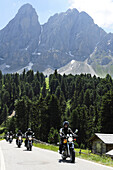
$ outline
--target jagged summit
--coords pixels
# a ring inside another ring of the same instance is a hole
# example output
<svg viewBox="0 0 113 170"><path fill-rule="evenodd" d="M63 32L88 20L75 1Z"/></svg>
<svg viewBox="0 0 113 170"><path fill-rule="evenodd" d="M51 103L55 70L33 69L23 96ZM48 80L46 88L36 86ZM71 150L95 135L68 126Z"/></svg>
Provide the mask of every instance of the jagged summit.
<svg viewBox="0 0 113 170"><path fill-rule="evenodd" d="M93 22L94 24L94 21L92 17L85 12L83 10L81 13L80 11L80 16L83 20L84 18L84 22L85 21Z"/></svg>
<svg viewBox="0 0 113 170"><path fill-rule="evenodd" d="M28 17L32 19L33 17L37 20L38 20L38 16L35 10L32 6L32 4L31 6L28 2L27 4L23 5L18 11L17 15L14 17L23 18Z"/></svg>
<svg viewBox="0 0 113 170"><path fill-rule="evenodd" d="M48 19L48 22L52 22L55 21L55 17L58 23L59 21L57 20L62 20L66 17L70 17L68 16L73 17L79 15L79 11L75 8L71 9L69 9L65 12L57 13L52 16Z"/></svg>
<svg viewBox="0 0 113 170"><path fill-rule="evenodd" d="M18 11L18 13L24 13L28 12L35 11L35 10L31 4L27 3L28 4L24 4Z"/></svg>
<svg viewBox="0 0 113 170"><path fill-rule="evenodd" d="M30 56L31 50L35 50L34 49L38 43L39 39L39 36L41 31L41 27L38 20L38 16L34 8L29 4L24 4L19 10L17 14L8 24L5 28L0 31L0 58L2 58L2 60L0 60L0 64L4 64L5 65L1 65L1 68L7 67L5 69L11 70L15 70L15 68L21 68L21 66L25 66L29 61L30 63ZM8 66L8 67L5 66L9 65Z"/></svg>
<svg viewBox="0 0 113 170"><path fill-rule="evenodd" d="M70 13L79 13L79 11L75 8L71 9L69 9L65 12L69 14Z"/></svg>

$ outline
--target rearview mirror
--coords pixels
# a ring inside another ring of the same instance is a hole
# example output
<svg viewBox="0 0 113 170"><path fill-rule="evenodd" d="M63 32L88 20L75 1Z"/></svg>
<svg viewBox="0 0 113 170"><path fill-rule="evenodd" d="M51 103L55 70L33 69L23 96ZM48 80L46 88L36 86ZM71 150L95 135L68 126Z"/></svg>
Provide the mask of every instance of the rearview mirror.
<svg viewBox="0 0 113 170"><path fill-rule="evenodd" d="M78 129L76 129L74 133L77 133L78 131Z"/></svg>

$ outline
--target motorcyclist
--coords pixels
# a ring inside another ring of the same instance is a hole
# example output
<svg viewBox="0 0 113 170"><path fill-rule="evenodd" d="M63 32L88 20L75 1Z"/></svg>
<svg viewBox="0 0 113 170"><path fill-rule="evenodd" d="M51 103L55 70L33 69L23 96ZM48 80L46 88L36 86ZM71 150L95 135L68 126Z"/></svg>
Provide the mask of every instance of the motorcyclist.
<svg viewBox="0 0 113 170"><path fill-rule="evenodd" d="M21 130L18 130L18 133L16 135L17 139L16 140L16 145L18 141L18 137L21 136L22 137L23 136ZM23 140L22 141L23 143Z"/></svg>
<svg viewBox="0 0 113 170"><path fill-rule="evenodd" d="M5 136L7 142L9 139L9 132L7 132Z"/></svg>
<svg viewBox="0 0 113 170"><path fill-rule="evenodd" d="M13 139L14 136L12 131L10 131L9 134L9 141L10 143L14 140Z"/></svg>
<svg viewBox="0 0 113 170"><path fill-rule="evenodd" d="M9 137L12 136L13 138L13 132L11 130L9 133Z"/></svg>
<svg viewBox="0 0 113 170"><path fill-rule="evenodd" d="M60 129L60 139L59 152L61 155L62 151L63 143L63 139L66 135L67 137L67 134L72 134L74 137L74 134L72 130L71 129L70 127L69 129L69 122L68 121L64 121L63 124L63 128Z"/></svg>
<svg viewBox="0 0 113 170"><path fill-rule="evenodd" d="M32 130L30 129L32 128L28 128L26 132L25 133L26 140L25 141L25 146L27 146L28 138L28 136L32 136L32 138L34 134ZM32 141L33 143L33 140Z"/></svg>

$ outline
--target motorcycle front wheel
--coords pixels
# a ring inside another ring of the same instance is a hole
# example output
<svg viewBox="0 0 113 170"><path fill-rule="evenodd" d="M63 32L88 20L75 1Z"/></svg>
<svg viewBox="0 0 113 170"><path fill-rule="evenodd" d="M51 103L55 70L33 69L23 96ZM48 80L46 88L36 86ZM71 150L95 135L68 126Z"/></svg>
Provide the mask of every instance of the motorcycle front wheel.
<svg viewBox="0 0 113 170"><path fill-rule="evenodd" d="M18 144L18 148L22 147L21 146L21 144Z"/></svg>
<svg viewBox="0 0 113 170"><path fill-rule="evenodd" d="M76 151L72 150L71 155L71 163L75 163L75 152Z"/></svg>
<svg viewBox="0 0 113 170"><path fill-rule="evenodd" d="M30 147L30 151L32 151L32 147Z"/></svg>

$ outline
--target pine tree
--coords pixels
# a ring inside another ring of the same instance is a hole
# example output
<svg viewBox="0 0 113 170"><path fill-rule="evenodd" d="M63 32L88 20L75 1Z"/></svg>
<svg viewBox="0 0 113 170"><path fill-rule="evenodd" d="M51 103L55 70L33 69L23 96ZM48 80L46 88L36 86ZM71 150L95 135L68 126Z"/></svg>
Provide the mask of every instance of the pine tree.
<svg viewBox="0 0 113 170"><path fill-rule="evenodd" d="M49 125L50 129L52 127L56 129L59 129L61 125L61 114L62 116L60 105L58 100L56 96L54 95L52 95L49 102L48 109L49 123L48 127Z"/></svg>
<svg viewBox="0 0 113 170"><path fill-rule="evenodd" d="M46 96L47 91L46 90L46 82L44 82L43 84L42 91L42 95L44 99Z"/></svg>
<svg viewBox="0 0 113 170"><path fill-rule="evenodd" d="M101 110L102 120L102 132L105 133L113 133L113 125L112 127L113 119L113 91L108 91L110 92L106 93L104 97L103 97Z"/></svg>
<svg viewBox="0 0 113 170"><path fill-rule="evenodd" d="M6 121L8 116L8 108L6 104L5 104L2 111L2 115L1 118L3 123L4 121L6 127Z"/></svg>

